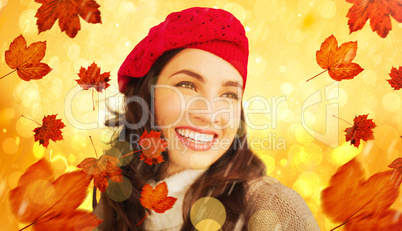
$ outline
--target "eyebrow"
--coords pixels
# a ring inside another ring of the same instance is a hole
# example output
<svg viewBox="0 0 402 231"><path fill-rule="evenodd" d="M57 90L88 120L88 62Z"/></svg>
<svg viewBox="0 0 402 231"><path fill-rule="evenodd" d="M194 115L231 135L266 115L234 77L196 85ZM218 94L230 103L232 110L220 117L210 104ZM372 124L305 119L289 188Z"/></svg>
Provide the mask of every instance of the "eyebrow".
<svg viewBox="0 0 402 231"><path fill-rule="evenodd" d="M205 83L205 82L204 78L200 75L190 70L185 70L185 69L176 72L170 76L169 77L169 78L175 75L180 74L185 74L189 76L194 78L203 83ZM242 84L240 82L234 81L227 81L223 83L222 86L227 87L231 86L233 87L237 87L242 89Z"/></svg>

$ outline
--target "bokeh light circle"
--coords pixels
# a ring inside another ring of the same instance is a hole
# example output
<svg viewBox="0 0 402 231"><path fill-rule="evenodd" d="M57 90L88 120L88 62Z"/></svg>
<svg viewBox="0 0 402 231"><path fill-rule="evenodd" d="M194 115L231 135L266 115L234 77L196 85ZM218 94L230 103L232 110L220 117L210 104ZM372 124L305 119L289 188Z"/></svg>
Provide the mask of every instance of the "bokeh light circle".
<svg viewBox="0 0 402 231"><path fill-rule="evenodd" d="M8 154L15 154L18 150L19 146L17 140L13 138L7 138L3 141L2 145L3 151Z"/></svg>
<svg viewBox="0 0 402 231"><path fill-rule="evenodd" d="M42 205L46 205L52 201L56 195L56 191L54 187L50 181L40 179L33 182L28 186L27 191L29 196L28 198L35 203Z"/></svg>
<svg viewBox="0 0 402 231"><path fill-rule="evenodd" d="M17 187L18 181L21 176L24 173L17 171L12 173L8 176L8 184L10 188L14 188Z"/></svg>
<svg viewBox="0 0 402 231"><path fill-rule="evenodd" d="M362 75L363 81L365 84L375 86L377 78L377 73L375 71L371 70L366 70L360 75Z"/></svg>
<svg viewBox="0 0 402 231"><path fill-rule="evenodd" d="M310 197L314 194L315 190L319 187L321 183L321 179L319 175L314 172L310 171L306 171L301 174L296 181L293 187L296 191L300 193L300 194L303 198Z"/></svg>
<svg viewBox="0 0 402 231"><path fill-rule="evenodd" d="M259 0L255 2L254 7L254 14L256 18L261 19L268 22L274 22L277 18L280 12L279 9L279 5L277 1L275 0Z"/></svg>
<svg viewBox="0 0 402 231"><path fill-rule="evenodd" d="M329 0L324 0L324 1L320 3L319 8L319 12L321 17L328 19L332 18L336 15L337 9L336 4Z"/></svg>
<svg viewBox="0 0 402 231"><path fill-rule="evenodd" d="M80 46L76 44L72 44L68 49L68 56L71 61L73 61L80 57L80 54L81 50Z"/></svg>
<svg viewBox="0 0 402 231"><path fill-rule="evenodd" d="M195 202L191 208L190 213L190 217L192 224L200 230L214 230L212 229L204 229L208 225L219 228L215 230L218 230L222 227L225 222L226 218L226 210L224 206L218 199L211 197L204 197L199 199Z"/></svg>
<svg viewBox="0 0 402 231"><path fill-rule="evenodd" d="M386 111L390 112L394 112L399 110L401 105L401 100L398 94L391 92L385 95L382 100L383 107Z"/></svg>
<svg viewBox="0 0 402 231"><path fill-rule="evenodd" d="M295 132L296 140L301 144L306 144L312 142L314 139L314 137L308 133L307 132L304 128L303 126L298 126L296 129L296 134Z"/></svg>
<svg viewBox="0 0 402 231"><path fill-rule="evenodd" d="M112 145L114 146L110 148L106 151L106 155L112 156L118 159L119 159L120 162L115 165L119 166L123 166L129 163L132 159L134 155L138 155L139 152L131 154L132 150L130 143L127 143L129 142L119 140ZM127 156L123 158L122 156L125 156L126 154Z"/></svg>
<svg viewBox="0 0 402 231"><path fill-rule="evenodd" d="M244 9L241 4L235 3L227 3L223 8L223 10L225 10L231 13L242 23L244 23L245 17L246 19L246 14Z"/></svg>
<svg viewBox="0 0 402 231"><path fill-rule="evenodd" d="M269 33L269 28L264 20L258 19L252 19L247 25L247 26L249 29L249 31L247 33L247 37L248 37L250 41L257 41L255 42L262 41L266 41L268 37Z"/></svg>
<svg viewBox="0 0 402 231"><path fill-rule="evenodd" d="M290 95L288 94L292 93L293 89L292 85L289 83L283 83L280 88L281 92L285 95Z"/></svg>
<svg viewBox="0 0 402 231"><path fill-rule="evenodd" d="M131 182L128 178L123 176L123 182L115 182L111 180L109 180L109 185L106 190L106 193L108 197L112 200L117 202L121 202L127 200L130 196L132 193L133 188Z"/></svg>
<svg viewBox="0 0 402 231"><path fill-rule="evenodd" d="M323 152L321 148L321 147L314 143L310 143L303 146L302 150L303 150L301 157L301 160L304 164L309 165L316 166L320 164L322 160L323 156Z"/></svg>

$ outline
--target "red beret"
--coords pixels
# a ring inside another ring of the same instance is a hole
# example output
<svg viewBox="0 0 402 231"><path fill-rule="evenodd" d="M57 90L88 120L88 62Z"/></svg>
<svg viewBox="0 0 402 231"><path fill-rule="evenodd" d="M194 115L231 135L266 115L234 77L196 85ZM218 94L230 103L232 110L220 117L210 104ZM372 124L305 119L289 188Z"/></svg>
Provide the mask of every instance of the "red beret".
<svg viewBox="0 0 402 231"><path fill-rule="evenodd" d="M130 78L140 78L146 75L154 63L164 52L179 48L195 48L204 50L212 53L222 58L234 66L243 78L243 90L245 86L247 75L247 67L249 51L248 42L244 28L238 19L228 12L220 9L198 7L194 7L179 12L175 12L168 15L164 22L151 28L147 36L134 47L121 66L118 72L119 91L124 92Z"/></svg>

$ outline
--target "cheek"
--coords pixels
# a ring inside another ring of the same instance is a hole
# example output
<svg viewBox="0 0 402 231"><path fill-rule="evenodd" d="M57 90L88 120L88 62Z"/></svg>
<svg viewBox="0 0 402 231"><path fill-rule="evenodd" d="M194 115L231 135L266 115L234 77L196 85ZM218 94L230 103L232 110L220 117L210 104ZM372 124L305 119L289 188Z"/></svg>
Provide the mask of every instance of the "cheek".
<svg viewBox="0 0 402 231"><path fill-rule="evenodd" d="M183 106L183 99L177 93L172 90L168 89L161 89L155 91L155 97L154 101L155 105L155 115L157 123L161 126L173 126L179 122L183 112L184 111Z"/></svg>
<svg viewBox="0 0 402 231"><path fill-rule="evenodd" d="M227 110L227 112L222 114L223 120L224 118L225 129L226 133L230 133L227 135L234 135L231 133L236 133L240 125L241 121L241 109L240 105L234 105L234 106L231 110Z"/></svg>

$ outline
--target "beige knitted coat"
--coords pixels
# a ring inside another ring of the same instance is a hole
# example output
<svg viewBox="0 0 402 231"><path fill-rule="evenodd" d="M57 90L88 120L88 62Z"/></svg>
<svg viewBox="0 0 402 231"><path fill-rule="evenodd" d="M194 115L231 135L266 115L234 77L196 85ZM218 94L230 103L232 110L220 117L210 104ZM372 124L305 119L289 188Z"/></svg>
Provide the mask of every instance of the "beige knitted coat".
<svg viewBox="0 0 402 231"><path fill-rule="evenodd" d="M309 230L319 231L320 229L313 215L302 197L295 191L283 185L274 178L267 176L263 177L249 182L249 189L246 195L248 210L236 224L226 222L222 228L223 231L231 230L270 231L277 231L281 230L286 231L311 231Z"/></svg>
<svg viewBox="0 0 402 231"><path fill-rule="evenodd" d="M320 230L309 208L301 196L295 191L283 185L274 178L266 176L248 182L249 189L246 194L246 202L247 208L245 214L242 214L237 222L225 222L220 230L225 231L241 231L245 230L256 231L316 231ZM193 170L187 170L166 179L169 189L169 195L178 198L173 208L161 214L153 213L144 221L146 231L171 231L180 230L182 222L181 211L182 202L185 192L192 183L203 171ZM102 219L101 204L98 205L94 213ZM158 182L150 182L153 187Z"/></svg>

